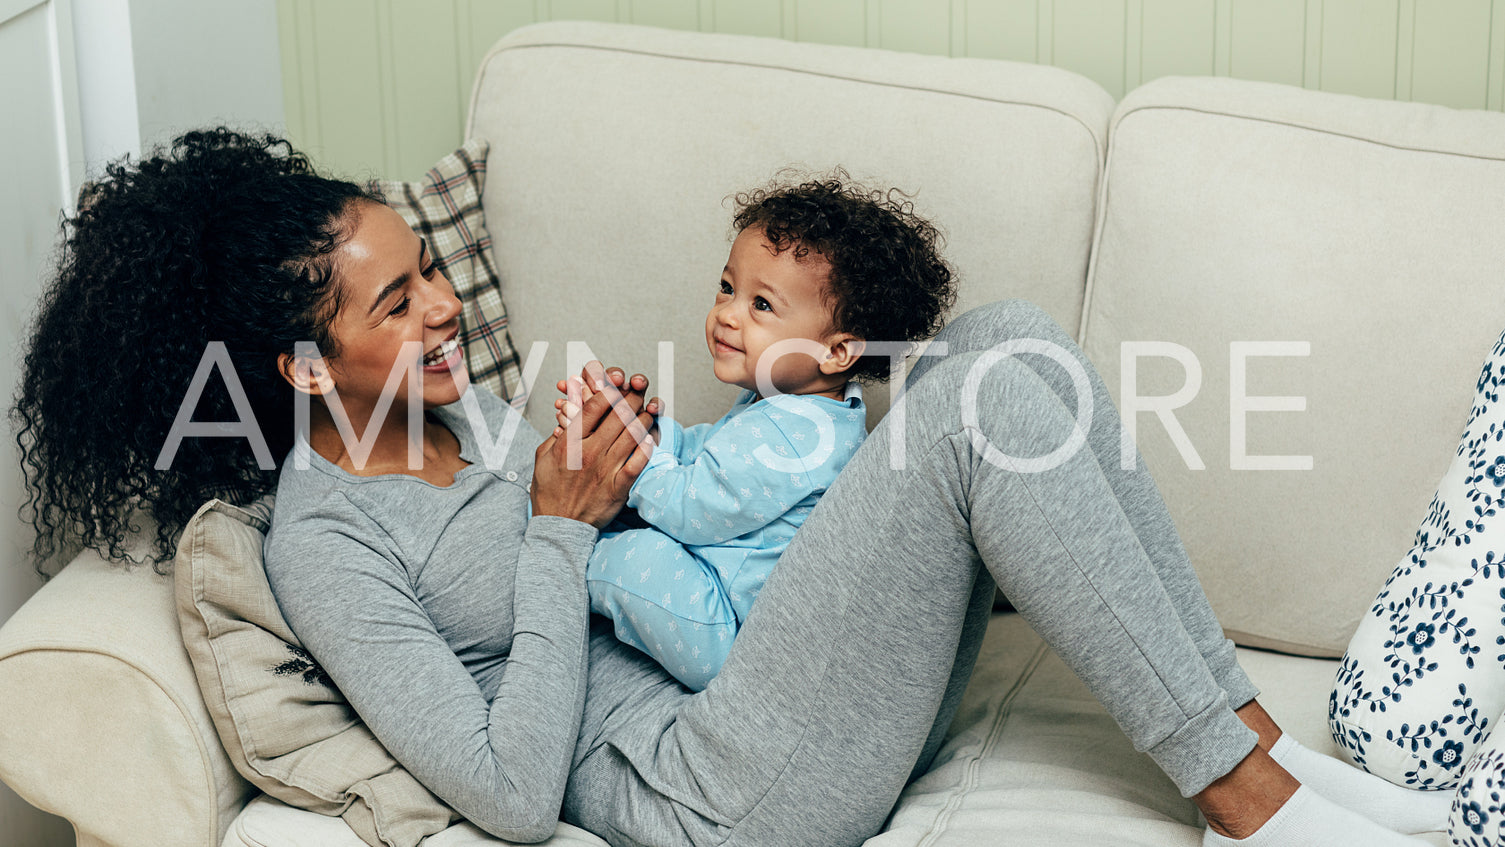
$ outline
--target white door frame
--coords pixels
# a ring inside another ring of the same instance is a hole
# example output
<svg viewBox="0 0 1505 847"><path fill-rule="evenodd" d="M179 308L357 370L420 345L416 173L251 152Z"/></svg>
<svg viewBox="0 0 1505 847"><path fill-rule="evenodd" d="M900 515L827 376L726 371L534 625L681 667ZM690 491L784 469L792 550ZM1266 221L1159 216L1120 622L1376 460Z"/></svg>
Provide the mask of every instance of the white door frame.
<svg viewBox="0 0 1505 847"><path fill-rule="evenodd" d="M0 0L0 27L4 27L9 21L39 7L46 7L52 75L52 94L57 122L55 129L59 142L58 161L64 163L58 175L60 205L65 212L72 213L75 196L83 178L85 164L83 151L72 17L72 0Z"/></svg>

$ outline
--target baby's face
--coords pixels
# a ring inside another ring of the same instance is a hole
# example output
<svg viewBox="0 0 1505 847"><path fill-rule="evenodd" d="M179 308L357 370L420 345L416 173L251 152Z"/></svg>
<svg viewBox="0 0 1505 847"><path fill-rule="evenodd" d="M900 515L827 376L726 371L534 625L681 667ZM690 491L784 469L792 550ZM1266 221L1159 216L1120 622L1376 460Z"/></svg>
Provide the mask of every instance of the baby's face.
<svg viewBox="0 0 1505 847"><path fill-rule="evenodd" d="M764 378L782 393L805 394L829 388L832 377L821 372L819 364L833 339L831 308L826 295L830 265L822 255L812 252L797 260L793 247L777 253L760 228L749 227L737 236L720 280L718 293L706 319L706 338L717 380L767 395L758 384L758 366L766 357Z"/></svg>

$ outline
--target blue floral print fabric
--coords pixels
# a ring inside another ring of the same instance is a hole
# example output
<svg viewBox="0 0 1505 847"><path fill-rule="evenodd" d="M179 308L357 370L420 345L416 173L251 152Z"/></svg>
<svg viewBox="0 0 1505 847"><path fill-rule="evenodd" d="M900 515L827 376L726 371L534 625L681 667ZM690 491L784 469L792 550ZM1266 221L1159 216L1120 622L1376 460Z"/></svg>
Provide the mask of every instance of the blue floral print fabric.
<svg viewBox="0 0 1505 847"><path fill-rule="evenodd" d="M1455 794L1449 820L1449 832L1452 844L1461 847L1497 847L1505 843L1505 748L1505 734L1492 734L1482 749L1467 764Z"/></svg>
<svg viewBox="0 0 1505 847"><path fill-rule="evenodd" d="M1505 708L1505 502L1505 404L1498 402L1505 375L1505 337L1503 333L1479 373L1475 398L1451 466L1440 483L1409 550L1395 568L1359 626L1340 665L1329 703L1329 724L1334 740L1354 764L1398 784L1421 789L1459 789L1453 811L1454 844L1499 845L1500 789L1478 778L1466 793L1459 787L1466 768L1501 782L1502 769L1479 771L1480 761L1469 762L1482 749ZM1505 766L1505 752L1496 752L1493 761Z"/></svg>

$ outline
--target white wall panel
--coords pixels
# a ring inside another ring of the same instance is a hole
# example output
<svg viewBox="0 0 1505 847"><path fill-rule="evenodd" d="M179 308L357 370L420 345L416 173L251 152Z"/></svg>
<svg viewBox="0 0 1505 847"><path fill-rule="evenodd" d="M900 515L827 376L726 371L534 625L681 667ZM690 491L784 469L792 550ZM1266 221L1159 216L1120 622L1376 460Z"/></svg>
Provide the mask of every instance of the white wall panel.
<svg viewBox="0 0 1505 847"><path fill-rule="evenodd" d="M74 79L71 23L68 3L57 0L32 4L12 1L0 5L0 79L6 80L2 105L9 126L27 129L0 133L0 185L5 185L5 202L0 203L0 344L5 350L0 369L7 404L20 373L18 357L32 305L40 288L39 278L51 254L59 217L82 169ZM25 496L15 444L7 438L0 448L0 622L9 617L41 584L25 558L34 535L15 515ZM0 838L7 847L66 847L74 843L72 830L65 821L38 811L0 784Z"/></svg>

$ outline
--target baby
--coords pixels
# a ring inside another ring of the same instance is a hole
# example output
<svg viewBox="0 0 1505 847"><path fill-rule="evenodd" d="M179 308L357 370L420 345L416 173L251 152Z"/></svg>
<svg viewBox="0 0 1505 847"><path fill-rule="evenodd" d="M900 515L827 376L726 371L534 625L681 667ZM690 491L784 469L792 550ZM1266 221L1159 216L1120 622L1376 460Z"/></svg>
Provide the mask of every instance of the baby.
<svg viewBox="0 0 1505 847"><path fill-rule="evenodd" d="M851 183L840 169L829 177L738 195L734 226L737 233L705 323L705 337L716 379L744 389L733 407L718 422L685 427L666 417L659 420L660 437L648 465L632 487L627 503L648 526L623 530L619 521L602 534L586 566L592 610L613 619L617 638L649 654L689 689L702 690L724 663L734 637L790 539L866 436L861 381L881 382L889 376L890 358L867 351L867 341L920 341L937 331L954 295L950 269L936 252L938 232L892 192L871 191ZM559 400L561 425L578 409Z"/></svg>

